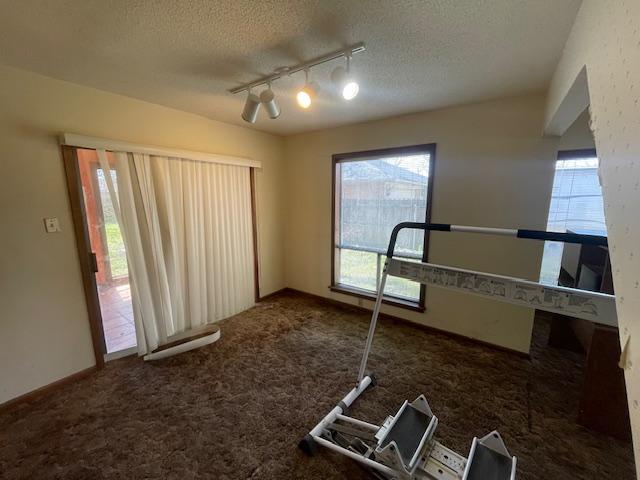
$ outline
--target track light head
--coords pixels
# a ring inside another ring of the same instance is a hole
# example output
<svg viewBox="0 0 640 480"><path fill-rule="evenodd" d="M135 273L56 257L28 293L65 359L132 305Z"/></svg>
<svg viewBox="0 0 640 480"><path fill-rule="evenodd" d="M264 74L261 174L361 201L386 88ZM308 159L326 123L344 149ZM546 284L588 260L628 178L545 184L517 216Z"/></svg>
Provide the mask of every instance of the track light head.
<svg viewBox="0 0 640 480"><path fill-rule="evenodd" d="M270 119L275 119L279 117L280 113L280 109L275 99L275 95L271 89L271 86L269 85L268 89L261 92L260 97L260 101L264 106Z"/></svg>
<svg viewBox="0 0 640 480"><path fill-rule="evenodd" d="M350 57L347 55L347 67L339 66L332 71L331 76L332 81L338 86L340 93L345 100L351 100L356 97L359 91L359 86L355 78L350 71Z"/></svg>
<svg viewBox="0 0 640 480"><path fill-rule="evenodd" d="M260 108L260 98L254 94L249 91L241 117L247 122L252 124L256 122L257 118Z"/></svg>
<svg viewBox="0 0 640 480"><path fill-rule="evenodd" d="M319 85L315 82L309 82L308 76L308 70L305 70L305 84L302 89L299 90L296 95L296 99L298 104L301 108L306 109L311 106L312 102L317 95L319 90Z"/></svg>
<svg viewBox="0 0 640 480"><path fill-rule="evenodd" d="M359 91L359 84L354 80L350 80L343 86L342 91L342 95L345 100L351 100L356 97Z"/></svg>

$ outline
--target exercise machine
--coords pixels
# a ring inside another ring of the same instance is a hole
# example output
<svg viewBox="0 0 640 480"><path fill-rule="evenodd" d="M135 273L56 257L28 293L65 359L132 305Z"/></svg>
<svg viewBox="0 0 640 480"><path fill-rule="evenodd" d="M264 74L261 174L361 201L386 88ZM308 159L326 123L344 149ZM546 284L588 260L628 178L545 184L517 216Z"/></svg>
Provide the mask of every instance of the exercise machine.
<svg viewBox="0 0 640 480"><path fill-rule="evenodd" d="M422 394L411 402L405 401L395 415L387 417L381 426L346 415L348 409L363 392L376 384L375 375L365 374L388 275L442 288L450 289L514 304L571 316L610 326L617 326L614 296L610 295L542 284L522 279L427 263L418 263L393 257L398 233L403 229L497 235L544 241L600 245L607 246L607 238L599 236L529 230L504 229L427 223L405 222L397 225L392 232L355 387L299 442L300 448L309 455L315 454L318 445L342 454L358 462L381 480L515 480L517 459L508 452L501 435L496 430L480 438L473 438L467 458L443 445L433 437L439 421Z"/></svg>

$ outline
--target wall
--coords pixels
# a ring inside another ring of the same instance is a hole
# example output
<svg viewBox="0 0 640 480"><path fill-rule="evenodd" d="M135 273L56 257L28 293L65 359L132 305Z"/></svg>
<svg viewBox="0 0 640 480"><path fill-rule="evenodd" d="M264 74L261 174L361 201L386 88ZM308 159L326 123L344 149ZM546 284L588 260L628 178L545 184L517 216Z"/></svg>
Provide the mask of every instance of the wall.
<svg viewBox="0 0 640 480"><path fill-rule="evenodd" d="M284 139L287 165L286 282L289 287L355 304L358 299L329 291L330 275L332 154L364 150L436 142L437 146L433 198L432 222L437 222L497 227L545 229L558 139L542 139L541 132L544 110L544 97L528 96L440 110L292 136ZM523 352L529 349L533 312L527 309L431 287L427 289L426 313L422 314L385 306L384 311L417 322ZM433 262L538 280L542 243L522 240L433 232L428 259Z"/></svg>
<svg viewBox="0 0 640 480"><path fill-rule="evenodd" d="M593 137L593 133L590 128L590 118L589 111L587 108L560 138L558 144L558 150L560 151L584 149L590 149L595 148L595 141Z"/></svg>
<svg viewBox="0 0 640 480"><path fill-rule="evenodd" d="M640 3L636 0L584 0L553 78L548 99L546 118L547 127L558 124L558 119L566 115L568 99L576 89L576 80L580 81L586 68L592 124L596 146L600 160L600 172L604 199L621 341L623 352L621 362L624 365L636 459L640 453L640 218L637 211L640 204Z"/></svg>
<svg viewBox="0 0 640 480"><path fill-rule="evenodd" d="M262 295L284 288L283 233L283 140L279 137L213 121L198 116L5 67L0 67L0 215L2 221L0 240L0 403L89 367L95 363L93 354L62 162L56 136L64 131L146 144L249 157L263 161L263 169L257 173L258 223ZM42 219L57 215L63 232L56 234L45 234Z"/></svg>

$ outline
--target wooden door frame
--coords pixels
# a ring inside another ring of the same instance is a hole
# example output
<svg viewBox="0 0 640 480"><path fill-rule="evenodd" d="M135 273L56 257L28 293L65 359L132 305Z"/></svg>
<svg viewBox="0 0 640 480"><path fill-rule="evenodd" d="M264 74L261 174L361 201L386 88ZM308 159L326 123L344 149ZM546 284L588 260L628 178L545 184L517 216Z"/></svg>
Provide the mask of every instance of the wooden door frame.
<svg viewBox="0 0 640 480"><path fill-rule="evenodd" d="M259 269L259 256L258 239L257 216L257 204L256 181L256 167L250 167L250 181L251 203L252 229L253 252L254 258L254 299L257 304L261 300L260 292Z"/></svg>
<svg viewBox="0 0 640 480"><path fill-rule="evenodd" d="M86 218L86 213L78 161L77 147L62 145L62 152L74 229L83 285L89 320L96 365L98 369L104 368L105 362L104 357L106 350L96 279L94 269L91 246Z"/></svg>

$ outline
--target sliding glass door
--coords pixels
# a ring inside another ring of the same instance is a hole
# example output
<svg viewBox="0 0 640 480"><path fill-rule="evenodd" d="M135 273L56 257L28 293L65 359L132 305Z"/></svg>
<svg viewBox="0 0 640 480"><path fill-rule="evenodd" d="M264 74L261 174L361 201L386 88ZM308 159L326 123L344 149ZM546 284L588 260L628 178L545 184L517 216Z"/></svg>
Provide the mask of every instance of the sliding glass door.
<svg viewBox="0 0 640 480"><path fill-rule="evenodd" d="M96 150L77 149L78 164L84 200L86 223L88 229L98 292L106 352L108 354L129 350L136 347L136 335L134 323L127 259L124 243L107 187L105 173L99 164ZM110 173L116 191L118 186L116 170L112 169Z"/></svg>

